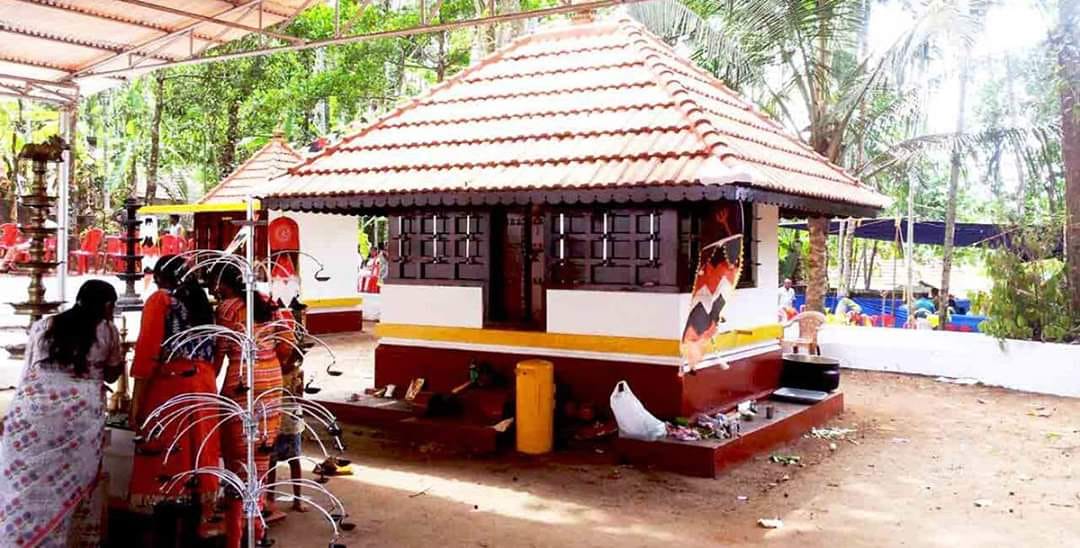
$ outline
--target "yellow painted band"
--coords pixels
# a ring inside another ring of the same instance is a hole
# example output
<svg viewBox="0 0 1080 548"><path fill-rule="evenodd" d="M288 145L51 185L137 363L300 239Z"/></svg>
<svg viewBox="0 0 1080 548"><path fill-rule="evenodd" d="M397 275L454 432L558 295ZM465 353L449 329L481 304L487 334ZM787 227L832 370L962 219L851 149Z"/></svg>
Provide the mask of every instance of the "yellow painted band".
<svg viewBox="0 0 1080 548"><path fill-rule="evenodd" d="M151 205L142 207L138 211L139 214L149 215L154 214L188 214L208 212L229 212L246 211L247 206L245 202L221 202L223 203L189 204ZM256 199L255 204L256 209L261 208L259 203Z"/></svg>
<svg viewBox="0 0 1080 548"><path fill-rule="evenodd" d="M541 332L415 325L380 323L376 328L376 333L379 337L486 345L542 348L564 350L646 355L650 356L675 357L680 356L679 341L666 339L569 334ZM713 351L721 351L779 338L783 328L777 324L769 324L748 329L718 335L714 340Z"/></svg>
<svg viewBox="0 0 1080 548"><path fill-rule="evenodd" d="M307 305L309 309L318 308L326 308L349 307L361 305L363 301L362 297L338 297L334 298L313 299L302 301Z"/></svg>

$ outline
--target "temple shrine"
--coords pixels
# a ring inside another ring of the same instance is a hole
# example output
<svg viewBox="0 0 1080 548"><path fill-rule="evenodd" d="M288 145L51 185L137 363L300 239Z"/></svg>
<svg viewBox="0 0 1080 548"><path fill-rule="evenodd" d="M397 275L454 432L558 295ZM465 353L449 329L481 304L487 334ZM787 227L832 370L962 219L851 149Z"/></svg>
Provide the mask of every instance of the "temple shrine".
<svg viewBox="0 0 1080 548"><path fill-rule="evenodd" d="M430 391L447 391L469 379L470 364L483 363L512 378L516 362L534 357L553 361L560 393L605 409L615 383L625 379L649 411L664 419L733 407L739 401L768 396L780 382L777 228L780 217L875 215L888 200L815 152L743 98L631 20L605 20L553 26L517 40L366 127L289 169L263 198L263 207L292 213L388 216L390 271L382 292L382 316L375 365L375 384L404 386L421 377ZM739 286L723 310L719 332L695 374L685 374L680 349L702 246L728 234L742 234ZM823 402L792 411L762 431L757 442L742 441L742 453L796 435L843 409L841 392ZM680 465L688 472L709 476L724 459L712 446L699 463ZM657 460L656 443L626 449L629 460ZM668 455L697 448L671 446Z"/></svg>
<svg viewBox="0 0 1080 548"><path fill-rule="evenodd" d="M307 308L307 325L313 334L362 330L362 301L357 289L356 279L360 260L357 245L358 217L352 216L295 213L285 214L259 207L257 216L267 222L256 229L256 255L260 257L273 256L270 278L295 278L292 291L284 298L287 305L295 293ZM303 160L303 156L288 144L282 131L274 132L266 144L193 204L153 205L140 208L140 215L192 215L192 238L195 249L224 250L234 241L245 215L247 197L262 193L271 180ZM325 238L326 234L347 232L348 238ZM275 288L282 284L272 283Z"/></svg>

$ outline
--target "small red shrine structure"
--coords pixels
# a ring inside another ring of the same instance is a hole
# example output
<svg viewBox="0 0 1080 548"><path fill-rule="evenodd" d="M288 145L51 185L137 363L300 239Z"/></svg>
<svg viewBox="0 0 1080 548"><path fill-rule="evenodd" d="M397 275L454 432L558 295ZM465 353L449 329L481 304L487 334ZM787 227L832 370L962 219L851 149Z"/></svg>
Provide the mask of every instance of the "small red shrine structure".
<svg viewBox="0 0 1080 548"><path fill-rule="evenodd" d="M357 243L358 220L355 216L291 213L270 210L260 204L256 213L259 219L269 222L256 228L256 257L274 256L274 266L271 270L274 277L288 273L298 276L301 301L307 305L307 327L313 333L360 331L363 323L362 302L357 289L359 258ZM271 181L302 161L304 157L288 144L282 131L277 130L266 144L193 204L146 206L139 211L144 214L189 214L193 216L193 239L197 249L223 250L232 242L246 216L246 198L265 192Z"/></svg>
<svg viewBox="0 0 1080 548"><path fill-rule="evenodd" d="M445 392L467 380L470 362L487 363L510 376L517 361L537 357L554 361L557 383L575 399L605 407L615 382L625 379L650 411L664 418L729 407L742 400L766 395L777 387L780 369L777 316L777 226L780 216L873 216L888 200L823 158L718 80L692 64L633 21L571 23L524 37L293 168L264 200L271 208L296 211L376 214L388 216L390 271L382 292L382 315L376 359L375 385L407 386L412 379L424 378L428 389ZM732 367L704 367L694 375L680 376L679 342L688 312L691 286L702 243L714 230L715 211L739 207L743 213L743 277L712 353ZM773 439L805 429L842 408L840 393L770 433Z"/></svg>
<svg viewBox="0 0 1080 548"><path fill-rule="evenodd" d="M272 178L285 173L288 168L301 162L304 158L286 142L283 131L277 130L266 144L205 194L192 208L194 219L194 236L197 249L223 250L231 242L241 227L233 222L244 220L246 208L245 200L250 195L260 194L260 187ZM266 230L265 226L257 230L257 249L261 251L263 257L267 248ZM264 219L267 213L260 208L258 215Z"/></svg>

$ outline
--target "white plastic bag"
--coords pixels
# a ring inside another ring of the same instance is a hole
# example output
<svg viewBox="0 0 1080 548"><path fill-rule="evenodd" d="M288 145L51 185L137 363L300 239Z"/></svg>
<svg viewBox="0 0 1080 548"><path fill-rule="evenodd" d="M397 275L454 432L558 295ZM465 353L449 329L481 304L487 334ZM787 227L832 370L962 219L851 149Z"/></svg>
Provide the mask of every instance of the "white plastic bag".
<svg viewBox="0 0 1080 548"><path fill-rule="evenodd" d="M666 436L666 427L664 423L647 411L643 405L632 392L626 381L621 381L616 384L610 398L610 406L616 419L621 437L632 438L653 441Z"/></svg>

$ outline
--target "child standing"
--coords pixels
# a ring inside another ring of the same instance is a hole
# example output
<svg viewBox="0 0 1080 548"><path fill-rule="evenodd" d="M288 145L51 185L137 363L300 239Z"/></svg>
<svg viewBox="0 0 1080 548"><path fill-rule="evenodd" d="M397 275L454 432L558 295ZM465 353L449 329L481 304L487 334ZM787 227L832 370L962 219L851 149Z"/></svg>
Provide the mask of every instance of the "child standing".
<svg viewBox="0 0 1080 548"><path fill-rule="evenodd" d="M280 429L275 441L269 466L268 485L276 482L276 467L279 462L288 462L291 480L298 480L302 477L300 457L302 453L302 437L305 427L301 405L293 403L282 408ZM303 394L303 375L297 359L282 361L283 387L291 392L292 396L299 397ZM301 486L295 483L292 487L294 497L290 510L301 512L308 511L301 499ZM276 511L272 494L270 494L266 505L269 515L267 522L277 521L285 517L283 513Z"/></svg>

